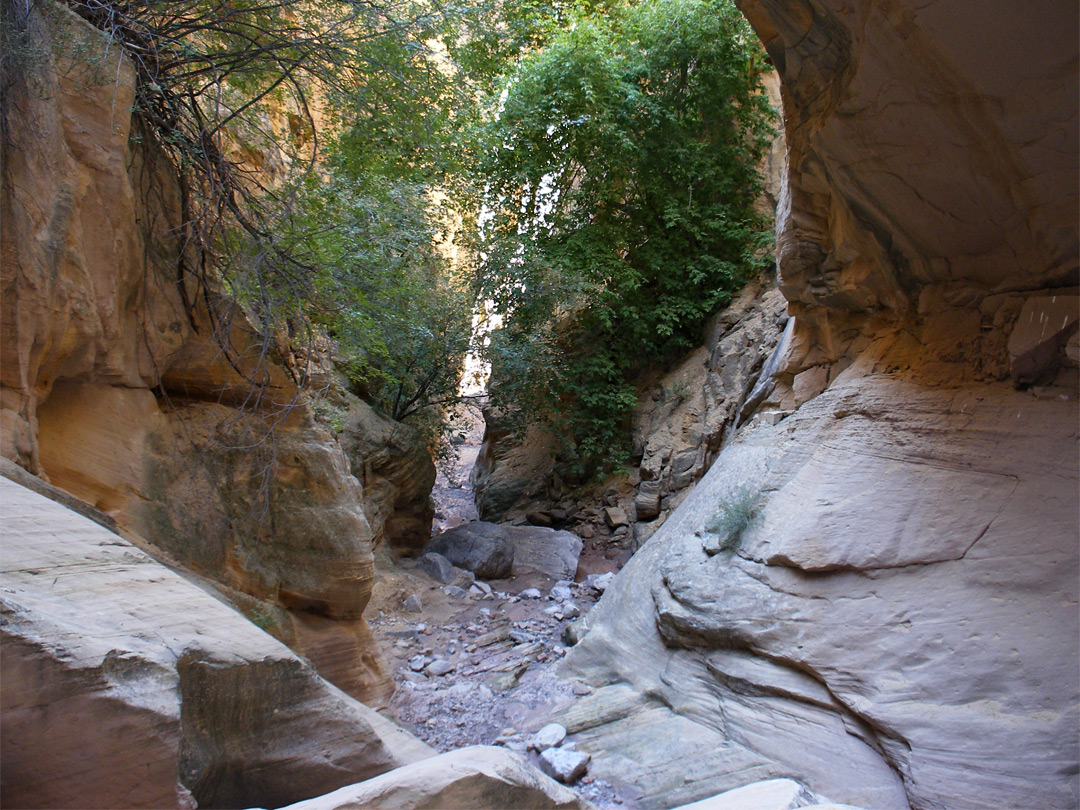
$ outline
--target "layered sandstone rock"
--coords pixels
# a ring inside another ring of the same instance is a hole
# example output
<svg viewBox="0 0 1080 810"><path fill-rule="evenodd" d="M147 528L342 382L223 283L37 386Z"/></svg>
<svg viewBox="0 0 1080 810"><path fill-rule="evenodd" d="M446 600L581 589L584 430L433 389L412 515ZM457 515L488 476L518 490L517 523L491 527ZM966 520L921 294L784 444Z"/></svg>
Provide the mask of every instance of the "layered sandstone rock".
<svg viewBox="0 0 1080 810"><path fill-rule="evenodd" d="M3 455L98 508L190 569L219 583L234 603L242 594L261 600L260 611L284 608L295 612L271 628L358 698L384 697L391 685L361 616L371 592L372 546L385 532L393 541L414 546L426 539L431 512L424 489L435 472L412 432L369 413L350 422L347 439L371 491L364 492L330 430L315 419L291 369L288 349L257 334L241 309L187 271L195 257L180 255L180 188L163 160L133 128L134 72L124 57L90 26L59 6L45 4L29 11L30 48L8 88L2 219L2 339L0 346L0 435Z"/></svg>
<svg viewBox="0 0 1080 810"><path fill-rule="evenodd" d="M2 725L2 788L5 804L21 807L212 807L279 806L373 776L428 755L426 748L320 678L290 651L199 588L165 568L121 537L44 497L0 477L5 549L3 562Z"/></svg>
<svg viewBox="0 0 1080 810"><path fill-rule="evenodd" d="M382 415L357 398L343 393L342 429L337 439L348 457L352 473L363 485L365 510L373 529L373 544L384 542L398 554L416 555L430 539L435 509L431 494L436 478L436 468L422 437L416 429Z"/></svg>
<svg viewBox="0 0 1080 810"><path fill-rule="evenodd" d="M443 810L475 810L479 808L528 808L538 810L590 810L591 804L539 772L518 755L503 748L483 746L469 746L405 766L362 783L342 788L330 794L292 805L282 810L418 810L422 808L439 808Z"/></svg>
<svg viewBox="0 0 1080 810"><path fill-rule="evenodd" d="M1078 596L1076 421L1077 146L1076 9L1062 4L1010 7L941 0L918 6L838 0L741 1L783 77L791 167L778 209L779 282L794 317L766 386L750 395L749 424L723 451L697 488L620 574L589 618L590 632L567 660L571 669L604 683L624 683L675 711L672 717L633 737L615 716L592 731L597 773L607 757L628 757L649 774L670 752L647 741L663 734L664 722L697 724L730 752L707 774L687 768L679 799L772 776L794 778L837 801L875 808L1071 807L1077 796Z"/></svg>

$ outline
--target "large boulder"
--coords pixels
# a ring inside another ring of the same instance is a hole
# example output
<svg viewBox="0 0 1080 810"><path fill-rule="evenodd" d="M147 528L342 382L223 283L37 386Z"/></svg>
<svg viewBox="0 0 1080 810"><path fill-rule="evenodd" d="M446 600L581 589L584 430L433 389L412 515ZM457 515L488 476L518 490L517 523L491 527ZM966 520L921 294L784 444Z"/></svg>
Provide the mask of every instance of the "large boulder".
<svg viewBox="0 0 1080 810"><path fill-rule="evenodd" d="M121 537L39 494L0 477L5 545L0 603L3 614L0 677L0 785L6 805L22 807L273 807L317 795L379 774L429 754L425 746L329 684L289 650L191 582L170 571Z"/></svg>
<svg viewBox="0 0 1080 810"><path fill-rule="evenodd" d="M459 526L435 536L426 546L425 551L440 554L456 566L472 572L480 579L503 579L511 575L515 551L506 528L497 524L478 521Z"/></svg>
<svg viewBox="0 0 1080 810"><path fill-rule="evenodd" d="M557 580L575 580L579 559L583 545L582 540L576 535L570 532L541 527L521 526L519 527L506 527L507 536L514 548L512 572L515 576L531 572L538 572Z"/></svg>
<svg viewBox="0 0 1080 810"><path fill-rule="evenodd" d="M443 810L480 810L484 808L528 808L532 810L590 810L591 804L536 770L518 755L504 748L484 746L470 746L402 767L362 783L348 786L327 795L292 805L281 810L355 810L360 807L375 810L423 810L428 807Z"/></svg>

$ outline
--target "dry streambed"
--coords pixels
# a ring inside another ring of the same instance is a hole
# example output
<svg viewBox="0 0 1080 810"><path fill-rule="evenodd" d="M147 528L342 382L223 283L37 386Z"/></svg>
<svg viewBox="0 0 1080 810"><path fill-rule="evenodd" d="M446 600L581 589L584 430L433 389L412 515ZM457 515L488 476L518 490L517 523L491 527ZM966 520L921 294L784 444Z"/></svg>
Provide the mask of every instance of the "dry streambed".
<svg viewBox="0 0 1080 810"><path fill-rule="evenodd" d="M560 679L555 671L582 616L595 604L610 576L581 574L582 582L571 582L536 573L488 582L473 581L472 575L462 571L452 584L442 585L415 567L414 561L379 567L368 620L398 687L388 708L393 718L440 752L475 744L500 745L528 756L539 768L573 770L576 746L573 734L558 743L542 763L539 750L551 745L552 729L536 738L551 718L594 690L583 682ZM563 775L573 789L601 808L631 808L637 806L632 790L592 777L587 771L579 779ZM593 559L587 552L582 561Z"/></svg>

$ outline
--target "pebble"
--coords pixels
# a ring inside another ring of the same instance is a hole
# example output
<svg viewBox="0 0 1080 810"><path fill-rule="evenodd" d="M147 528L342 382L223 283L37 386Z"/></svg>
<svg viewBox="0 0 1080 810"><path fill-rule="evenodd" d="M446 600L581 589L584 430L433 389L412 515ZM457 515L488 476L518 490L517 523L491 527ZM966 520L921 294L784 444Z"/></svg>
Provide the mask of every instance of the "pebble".
<svg viewBox="0 0 1080 810"><path fill-rule="evenodd" d="M427 665L426 671L431 675L440 676L445 675L454 670L454 665L443 659L436 659Z"/></svg>
<svg viewBox="0 0 1080 810"><path fill-rule="evenodd" d="M519 598L536 599L540 599L542 596L541 592L535 588L529 588L522 590L519 594Z"/></svg>
<svg viewBox="0 0 1080 810"><path fill-rule="evenodd" d="M569 601L573 596L572 592L569 585L560 583L555 586L550 590L549 595L550 599L561 602Z"/></svg>
<svg viewBox="0 0 1080 810"><path fill-rule="evenodd" d="M415 672L421 672L430 661L425 655L417 655L409 659L408 665L411 670Z"/></svg>
<svg viewBox="0 0 1080 810"><path fill-rule="evenodd" d="M447 585L442 589L445 594L451 598L460 599L466 597L466 591L458 585Z"/></svg>
<svg viewBox="0 0 1080 810"><path fill-rule="evenodd" d="M407 612L412 613L420 613L424 610L420 599L417 594L411 594L404 600L404 607Z"/></svg>
<svg viewBox="0 0 1080 810"><path fill-rule="evenodd" d="M427 629L427 625L424 623L419 623L415 625L415 631L419 633L424 633Z"/></svg>

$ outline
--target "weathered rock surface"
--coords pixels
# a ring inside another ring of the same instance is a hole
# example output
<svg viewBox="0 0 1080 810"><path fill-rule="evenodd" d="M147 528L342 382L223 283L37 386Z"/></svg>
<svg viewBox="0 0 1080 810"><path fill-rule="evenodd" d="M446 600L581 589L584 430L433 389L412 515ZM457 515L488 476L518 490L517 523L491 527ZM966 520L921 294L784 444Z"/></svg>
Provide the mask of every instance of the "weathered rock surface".
<svg viewBox="0 0 1080 810"><path fill-rule="evenodd" d="M590 632L568 655L570 667L597 680L622 679L743 749L751 770L763 761L835 800L873 808L1070 806L1076 791L1078 677L1077 550L1076 398L1042 400L1004 384L939 387L854 367L826 391L775 426L760 425L732 443L676 514L626 566L590 615ZM765 498L761 521L747 527L735 551L707 554L708 527L732 495L749 482ZM737 785L759 778L732 756L722 767Z"/></svg>
<svg viewBox="0 0 1080 810"><path fill-rule="evenodd" d="M579 522L578 531L606 533L637 522L639 529L625 541L636 546L655 530L709 467L784 329L786 303L769 278L751 282L707 326L704 345L665 373L655 373L639 381L642 392L631 423L636 471L633 480L599 503L600 511ZM560 503L572 509L577 505L565 501L565 494L553 455L555 446L552 438L533 426L520 441L499 423L498 414L486 414L489 422L473 477L481 517L490 521L528 512L530 522L537 523L536 516L552 514L551 505Z"/></svg>
<svg viewBox="0 0 1080 810"><path fill-rule="evenodd" d="M414 555L422 549L430 537L435 509L430 495L436 479L436 467L420 434L413 428L385 417L357 398L344 394L348 406L342 418L343 424L338 440L349 459L352 472L363 487L365 512L373 529L373 542L375 546L384 541L397 553Z"/></svg>
<svg viewBox="0 0 1080 810"><path fill-rule="evenodd" d="M0 477L5 544L2 573L2 675L0 738L3 766L0 776L5 805L24 807L110 807L279 806L376 775L428 754L423 745L323 680L289 650L199 588L175 574L114 533L42 496Z"/></svg>
<svg viewBox="0 0 1080 810"><path fill-rule="evenodd" d="M506 527L507 536L514 548L514 560L511 572L516 576L530 572L539 572L558 580L574 580L583 545L581 539L571 532L555 530L547 528L526 526L516 527Z"/></svg>
<svg viewBox="0 0 1080 810"><path fill-rule="evenodd" d="M503 748L484 746L468 746L400 768L362 783L348 786L325 796L291 805L281 810L421 810L428 807L443 810L474 810L478 808L526 808L538 810L588 810L592 805L536 770L521 757Z"/></svg>
<svg viewBox="0 0 1080 810"><path fill-rule="evenodd" d="M424 488L435 471L412 430L387 423L361 404L350 405L342 428L354 462L372 490L364 493L330 431L316 421L291 372L287 346L265 346L239 307L202 285L179 255L180 193L167 165L132 128L133 69L106 38L59 5L33 5L31 26L42 39L21 70L11 71L10 100L18 114L7 115L2 213L0 388L0 453L113 517L119 526L142 536L189 568L217 582L230 593L261 599L259 612L284 607L299 615L281 617L268 628L312 660L354 697L383 698L391 684L361 616L371 591L372 545L382 539L410 548L425 540L431 511Z"/></svg>

